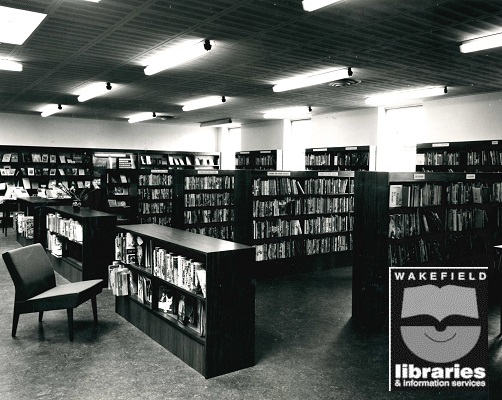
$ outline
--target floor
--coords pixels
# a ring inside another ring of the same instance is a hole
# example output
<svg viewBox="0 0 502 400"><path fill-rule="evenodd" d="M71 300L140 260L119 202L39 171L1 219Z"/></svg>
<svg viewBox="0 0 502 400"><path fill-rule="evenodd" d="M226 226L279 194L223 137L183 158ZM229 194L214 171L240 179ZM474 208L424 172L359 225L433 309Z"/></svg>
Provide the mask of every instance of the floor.
<svg viewBox="0 0 502 400"><path fill-rule="evenodd" d="M351 325L351 268L341 268L313 273L260 281L256 285L256 363L254 367L207 380L119 316L114 311L114 299L108 289L98 296L99 325L94 328L90 303L81 305L75 312L75 341L70 343L67 338L66 311L46 312L40 325L36 314L21 315L17 338L10 337L14 289L4 264L0 259L0 400L65 399L219 399L334 399L339 400L418 399L502 399L502 356L498 310L492 306L489 314L490 392L388 392L388 347L387 332L372 334L357 333ZM10 228L8 238L0 237L0 252L19 247ZM58 283L64 283L64 279L58 276Z"/></svg>

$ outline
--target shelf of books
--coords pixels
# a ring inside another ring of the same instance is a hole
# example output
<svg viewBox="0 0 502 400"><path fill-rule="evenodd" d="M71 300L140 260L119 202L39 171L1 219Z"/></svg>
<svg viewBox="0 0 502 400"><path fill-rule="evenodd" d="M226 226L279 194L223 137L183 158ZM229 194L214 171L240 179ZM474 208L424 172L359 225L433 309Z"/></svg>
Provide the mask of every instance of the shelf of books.
<svg viewBox="0 0 502 400"><path fill-rule="evenodd" d="M137 203L137 220L141 223L153 223L166 226L171 226L172 222L173 206L173 169L162 169L160 165L158 169L141 169L138 176Z"/></svg>
<svg viewBox="0 0 502 400"><path fill-rule="evenodd" d="M283 164L282 149L275 149L273 150L265 150L243 151L235 152L235 169L260 170L283 170Z"/></svg>
<svg viewBox="0 0 502 400"><path fill-rule="evenodd" d="M25 189L31 194L36 194L38 188L46 188L54 186L58 183L62 184L68 188L73 187L77 189L91 186L92 177L92 152L88 149L66 148L22 147L19 154L20 159L19 164L20 181Z"/></svg>
<svg viewBox="0 0 502 400"><path fill-rule="evenodd" d="M110 285L116 297L116 312L201 374L209 378L252 366L254 366L255 292L250 273L253 262L254 252L251 247L154 224L118 226L115 241L115 261L110 267Z"/></svg>
<svg viewBox="0 0 502 400"><path fill-rule="evenodd" d="M234 170L203 170L178 170L174 172L175 188L174 208L176 211L173 215L173 226L191 232L226 240L234 240Z"/></svg>
<svg viewBox="0 0 502 400"><path fill-rule="evenodd" d="M424 172L502 172L502 140L485 140L483 141L449 142L427 143L417 144L416 155L416 171Z"/></svg>
<svg viewBox="0 0 502 400"><path fill-rule="evenodd" d="M18 184L19 176L18 178L19 170L18 172L19 164L19 147L3 146L0 149L0 196L4 196L7 191L7 187L10 186L14 187Z"/></svg>
<svg viewBox="0 0 502 400"><path fill-rule="evenodd" d="M497 173L416 173L358 172L355 176L353 292L352 316L358 326L370 328L382 328L387 318L389 268L393 266L426 268L433 267L460 267L493 266L494 254L493 246L499 242L502 211L502 178Z"/></svg>
<svg viewBox="0 0 502 400"><path fill-rule="evenodd" d="M101 188L103 192L104 202L104 212L116 214L118 218L127 220L136 221L136 213L138 193L138 173L136 169L105 169L101 178Z"/></svg>
<svg viewBox="0 0 502 400"><path fill-rule="evenodd" d="M220 159L220 152L172 152L166 151L164 152L139 152L140 168L156 168L162 166L162 168L189 169L219 169Z"/></svg>
<svg viewBox="0 0 502 400"><path fill-rule="evenodd" d="M366 146L356 146L317 148L309 148L305 150L305 170L328 170L351 171L374 171L376 167L376 146L372 145Z"/></svg>
<svg viewBox="0 0 502 400"><path fill-rule="evenodd" d="M43 240L55 271L71 282L101 278L106 284L108 277L108 265L112 263L114 255L113 246L115 236L116 216L111 214L93 210L84 207L75 212L72 206L46 206L45 210L44 227L46 234Z"/></svg>
<svg viewBox="0 0 502 400"><path fill-rule="evenodd" d="M257 275L271 275L350 265L352 242L354 172L348 171L238 171L236 175L235 208L235 241L252 245L255 249Z"/></svg>

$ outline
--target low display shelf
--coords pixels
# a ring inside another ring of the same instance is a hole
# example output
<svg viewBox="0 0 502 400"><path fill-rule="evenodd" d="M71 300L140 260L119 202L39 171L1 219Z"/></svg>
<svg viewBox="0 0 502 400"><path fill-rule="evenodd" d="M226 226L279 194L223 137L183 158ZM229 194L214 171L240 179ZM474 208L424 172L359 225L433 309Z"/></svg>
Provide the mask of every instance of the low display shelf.
<svg viewBox="0 0 502 400"><path fill-rule="evenodd" d="M95 279L102 279L107 282L107 269L114 256L113 247L116 223L116 216L111 214L84 208L76 211L70 206L46 206L45 211L45 217L42 222L47 235L41 239L47 250L55 271L71 282Z"/></svg>
<svg viewBox="0 0 502 400"><path fill-rule="evenodd" d="M116 312L205 377L209 378L252 366L254 365L255 293L250 271L253 263L254 251L251 247L155 224L118 225L115 243L115 263L127 269L127 294L116 297Z"/></svg>

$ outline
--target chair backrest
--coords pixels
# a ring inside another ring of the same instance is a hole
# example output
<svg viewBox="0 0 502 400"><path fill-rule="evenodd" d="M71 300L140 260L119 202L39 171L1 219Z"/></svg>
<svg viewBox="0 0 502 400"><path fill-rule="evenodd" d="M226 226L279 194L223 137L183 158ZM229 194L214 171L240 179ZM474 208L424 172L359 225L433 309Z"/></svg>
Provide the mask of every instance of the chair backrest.
<svg viewBox="0 0 502 400"><path fill-rule="evenodd" d="M4 260L15 286L15 301L23 301L46 291L56 286L55 274L50 260L43 247L39 242L35 244L30 245L3 253L2 256Z"/></svg>

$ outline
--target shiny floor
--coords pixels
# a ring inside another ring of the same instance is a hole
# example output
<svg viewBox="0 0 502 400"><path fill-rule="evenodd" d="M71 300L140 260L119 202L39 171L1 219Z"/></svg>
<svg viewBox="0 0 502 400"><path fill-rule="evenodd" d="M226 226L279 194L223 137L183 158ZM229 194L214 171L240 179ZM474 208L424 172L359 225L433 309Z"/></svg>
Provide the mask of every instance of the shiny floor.
<svg viewBox="0 0 502 400"><path fill-rule="evenodd" d="M387 332L364 334L356 332L351 326L351 269L343 268L261 281L256 285L256 363L254 367L207 380L119 316L114 311L114 298L107 289L98 296L99 326L93 327L90 303L81 305L75 312L75 341L69 342L67 336L66 311L46 312L40 325L36 314L21 315L17 338L10 337L14 289L4 264L0 259L0 400L65 399L219 399L334 399L338 400L419 399L502 399L502 339L498 337L500 320L497 308L491 307L489 316L490 392L388 392L388 347ZM0 236L0 253L18 246L11 228L7 237ZM58 276L58 283L65 280Z"/></svg>

